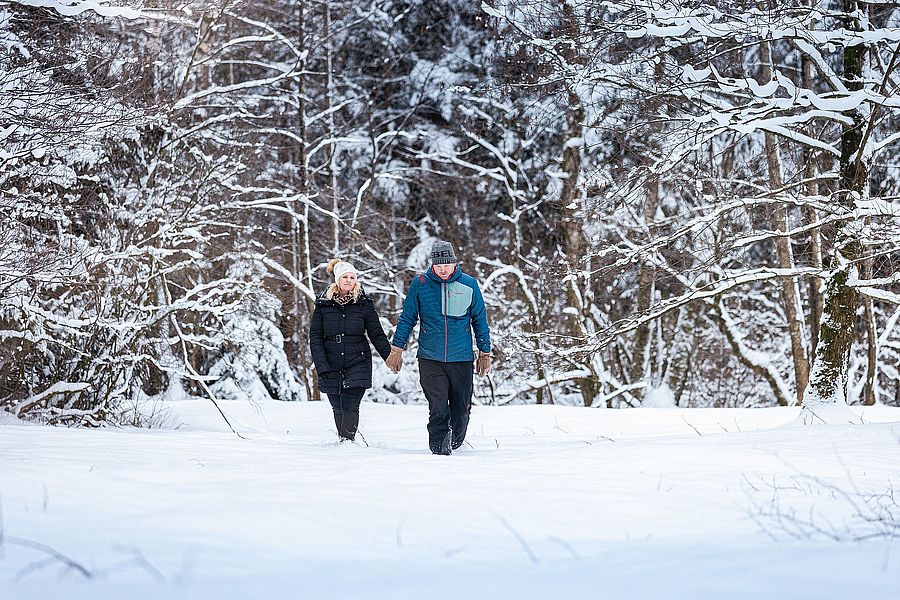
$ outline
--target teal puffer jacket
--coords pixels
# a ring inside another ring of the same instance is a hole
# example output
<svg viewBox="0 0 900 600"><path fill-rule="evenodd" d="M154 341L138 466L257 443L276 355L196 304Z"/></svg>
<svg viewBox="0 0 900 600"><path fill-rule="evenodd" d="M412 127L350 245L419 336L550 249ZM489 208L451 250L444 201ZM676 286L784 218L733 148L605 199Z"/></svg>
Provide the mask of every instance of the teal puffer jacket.
<svg viewBox="0 0 900 600"><path fill-rule="evenodd" d="M474 278L462 272L458 265L448 280L444 281L430 269L414 278L409 287L392 343L396 347L405 348L416 322L420 322L418 357L443 362L474 361L473 342L473 329L477 348L484 352L491 352L490 331L487 321L485 304L479 286Z"/></svg>

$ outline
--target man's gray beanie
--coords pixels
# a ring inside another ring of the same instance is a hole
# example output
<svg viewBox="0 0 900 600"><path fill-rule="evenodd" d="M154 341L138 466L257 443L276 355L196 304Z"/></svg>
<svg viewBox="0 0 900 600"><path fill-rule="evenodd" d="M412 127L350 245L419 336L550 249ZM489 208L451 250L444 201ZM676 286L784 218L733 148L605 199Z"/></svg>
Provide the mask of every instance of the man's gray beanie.
<svg viewBox="0 0 900 600"><path fill-rule="evenodd" d="M443 241L436 241L431 248L431 261L433 265L444 264L451 264L457 262L453 247L449 242Z"/></svg>

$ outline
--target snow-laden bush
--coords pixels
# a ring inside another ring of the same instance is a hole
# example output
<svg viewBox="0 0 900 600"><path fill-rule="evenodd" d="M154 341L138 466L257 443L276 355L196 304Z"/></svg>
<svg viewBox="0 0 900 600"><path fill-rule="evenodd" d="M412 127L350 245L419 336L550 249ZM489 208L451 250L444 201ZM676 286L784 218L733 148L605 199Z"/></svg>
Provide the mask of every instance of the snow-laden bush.
<svg viewBox="0 0 900 600"><path fill-rule="evenodd" d="M284 350L284 338L275 323L280 303L269 294L262 293L254 295L252 304L248 302L226 320L221 335L221 352L209 369L209 375L220 378L210 386L215 395L224 399L237 399L261 402L270 399L288 401L305 400L305 390L292 371Z"/></svg>

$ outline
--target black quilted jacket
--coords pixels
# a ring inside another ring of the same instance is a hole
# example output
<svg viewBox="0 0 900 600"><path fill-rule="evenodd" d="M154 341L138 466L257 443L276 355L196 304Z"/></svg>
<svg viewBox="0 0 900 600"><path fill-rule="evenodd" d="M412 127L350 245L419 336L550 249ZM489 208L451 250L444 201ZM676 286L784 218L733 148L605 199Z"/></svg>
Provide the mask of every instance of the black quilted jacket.
<svg viewBox="0 0 900 600"><path fill-rule="evenodd" d="M327 298L324 294L317 299L310 326L309 339L311 353L318 374L320 391L327 394L337 394L343 388L372 388L372 357L369 344L370 340L382 358L387 358L390 352L390 344L382 328L373 301L362 292L355 302L342 306Z"/></svg>

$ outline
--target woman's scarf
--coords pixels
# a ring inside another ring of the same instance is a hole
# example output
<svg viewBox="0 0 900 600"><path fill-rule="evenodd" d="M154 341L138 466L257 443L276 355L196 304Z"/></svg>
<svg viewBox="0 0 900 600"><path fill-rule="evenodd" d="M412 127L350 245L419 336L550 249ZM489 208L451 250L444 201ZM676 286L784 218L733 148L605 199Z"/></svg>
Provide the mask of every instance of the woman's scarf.
<svg viewBox="0 0 900 600"><path fill-rule="evenodd" d="M351 292L345 295L341 295L337 294L332 298L334 302L341 306L345 306L351 303L355 300L354 296Z"/></svg>

